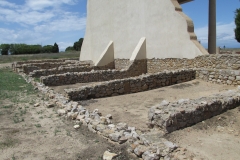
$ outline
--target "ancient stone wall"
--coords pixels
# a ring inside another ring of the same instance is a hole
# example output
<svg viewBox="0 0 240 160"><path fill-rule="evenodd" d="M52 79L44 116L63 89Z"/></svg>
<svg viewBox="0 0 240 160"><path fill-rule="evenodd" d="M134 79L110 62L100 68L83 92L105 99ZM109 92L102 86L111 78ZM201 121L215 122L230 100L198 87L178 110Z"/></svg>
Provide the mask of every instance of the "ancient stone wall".
<svg viewBox="0 0 240 160"><path fill-rule="evenodd" d="M40 78L41 82L46 85L53 86L64 85L68 84L83 83L94 82L107 81L116 79L120 79L132 77L141 75L142 74L147 72L146 64L146 60L137 60L139 61L135 61L131 62L131 65L125 70L103 70L87 72L75 72L62 74L56 75L44 76Z"/></svg>
<svg viewBox="0 0 240 160"><path fill-rule="evenodd" d="M130 60L128 59L116 59L114 60L115 64L115 69L119 70L124 69L126 69L130 64Z"/></svg>
<svg viewBox="0 0 240 160"><path fill-rule="evenodd" d="M143 159L160 159L160 157L169 157L168 155L176 149L177 145L173 143L162 137L158 139L158 141L146 139L147 134L141 132L134 127L129 126L125 123L121 123L113 124L112 120L113 118L111 114L104 113L104 115L97 109L91 111L86 108L82 106L77 102L71 101L67 98L61 94L57 93L49 87L45 86L40 83L34 81L34 78L30 77L23 73L20 73L23 77L28 83L32 83L33 86L48 97L49 97L49 102L45 103L46 107L48 105L54 106L58 108L57 113L58 115L68 119L69 120L73 120L79 123L88 128L88 130L99 135L104 137L116 143L122 144L128 142L130 151L139 157L143 156ZM74 128L78 128L80 124L76 124Z"/></svg>
<svg viewBox="0 0 240 160"><path fill-rule="evenodd" d="M223 69L236 70L240 69L240 56L236 54L229 55L227 54L209 54L211 55L200 56L195 58L194 63L196 64L196 68L200 68L215 69Z"/></svg>
<svg viewBox="0 0 240 160"><path fill-rule="evenodd" d="M49 69L56 68L62 66L69 65L67 64L72 65L78 63L76 64L80 66L83 65L90 65L85 63L80 63L76 61L65 61L67 62L63 61L65 62L53 62L51 63L47 62L41 63L37 63L23 64L22 67L24 73L28 74L33 71L35 70L44 69Z"/></svg>
<svg viewBox="0 0 240 160"><path fill-rule="evenodd" d="M193 59L185 59L171 58L168 58L164 59L148 59L147 62L147 72L150 73L155 73L160 72L166 70L172 70L183 69L187 69L194 68L194 66Z"/></svg>
<svg viewBox="0 0 240 160"><path fill-rule="evenodd" d="M51 75L58 74L63 74L69 72L89 72L95 70L101 70L114 69L114 64L113 62L105 66L91 66L88 64L82 64L64 65L57 68L48 69L34 70L33 68L33 71L29 73L29 76L34 77L38 77Z"/></svg>
<svg viewBox="0 0 240 160"><path fill-rule="evenodd" d="M70 60L72 61L73 60L79 60L77 59L68 59L64 58L66 59L52 59L38 60L21 61L12 63L12 69L15 71L17 71L17 69L22 67L23 64L38 63L53 63L51 62L55 63L58 62L62 62Z"/></svg>
<svg viewBox="0 0 240 160"><path fill-rule="evenodd" d="M209 54L211 55L207 55L199 56L193 59L179 59L175 58L159 59L148 59L147 62L147 72L150 73L154 73L159 72L164 70L179 69L201 68L212 69L225 69L236 70L240 69L240 55L236 54Z"/></svg>
<svg viewBox="0 0 240 160"><path fill-rule="evenodd" d="M207 119L220 114L227 110L232 109L240 105L240 93L239 89L234 91L228 91L221 94L216 94L208 97L204 97L197 99L190 100L186 99L182 99L177 102L170 103L164 100L162 103L151 108L150 109L148 114L149 124L150 127L159 127L166 132L172 132L176 130L190 126Z"/></svg>
<svg viewBox="0 0 240 160"><path fill-rule="evenodd" d="M223 69L225 70L213 69L197 69L196 72L196 78L202 79L206 81L208 81L214 83L222 84L233 85L240 85L240 70L231 70Z"/></svg>
<svg viewBox="0 0 240 160"><path fill-rule="evenodd" d="M64 91L66 91L66 95L69 99L74 100L82 100L92 98L106 97L111 96L115 96L123 94L135 93L162 87L180 83L188 81L195 79L195 71L191 70L181 70L179 71L165 72L152 74L150 75L143 75L136 77L115 80L104 82L100 84L94 85L89 85L75 89L69 89Z"/></svg>

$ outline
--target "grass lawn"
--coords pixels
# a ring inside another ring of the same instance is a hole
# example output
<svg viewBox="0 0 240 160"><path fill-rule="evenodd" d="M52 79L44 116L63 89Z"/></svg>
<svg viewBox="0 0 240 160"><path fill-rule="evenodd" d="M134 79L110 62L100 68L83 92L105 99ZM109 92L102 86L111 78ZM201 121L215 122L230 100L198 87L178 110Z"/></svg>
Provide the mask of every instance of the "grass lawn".
<svg viewBox="0 0 240 160"><path fill-rule="evenodd" d="M18 61L36 60L49 59L53 59L70 58L77 58L75 59L79 58L80 52L78 51L72 51L70 52L51 53L39 54L23 55L0 55L0 63L8 63Z"/></svg>
<svg viewBox="0 0 240 160"><path fill-rule="evenodd" d="M26 95L26 96L35 92L32 85L27 83L26 82L20 75L18 75L8 68L9 69L0 69L0 100L3 100L10 99L17 103L19 96L20 93L25 93Z"/></svg>

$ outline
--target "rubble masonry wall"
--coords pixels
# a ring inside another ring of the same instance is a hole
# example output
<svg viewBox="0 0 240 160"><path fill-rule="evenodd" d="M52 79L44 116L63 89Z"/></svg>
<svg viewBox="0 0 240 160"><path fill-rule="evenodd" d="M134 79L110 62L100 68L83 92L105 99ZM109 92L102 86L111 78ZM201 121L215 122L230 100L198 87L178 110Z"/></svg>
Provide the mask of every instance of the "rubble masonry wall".
<svg viewBox="0 0 240 160"><path fill-rule="evenodd" d="M141 75L141 76L115 80L104 82L100 84L94 85L89 85L78 88L70 89L64 91L66 91L66 95L69 99L74 100L83 100L92 98L96 98L114 96L125 94L140 92L153 89L167 86L184 82L189 81L195 79L195 71L193 70L181 70L179 71L165 72L157 73L149 75Z"/></svg>
<svg viewBox="0 0 240 160"><path fill-rule="evenodd" d="M186 69L197 68L216 69L223 69L236 70L240 69L240 55L236 54L211 54L207 55L199 56L193 59L188 59L184 58L182 59L176 58L156 59L148 59L147 62L147 72L150 73L154 73L166 70Z"/></svg>
<svg viewBox="0 0 240 160"><path fill-rule="evenodd" d="M238 89L234 91L228 91L221 94L215 94L207 97L203 97L198 99L188 100L179 100L178 102L174 102L170 103L164 100L161 104L151 107L148 114L149 126L152 127L158 127L162 129L166 132L172 132L176 130L190 126L207 119L220 114L230 109L232 109L240 105L240 90Z"/></svg>
<svg viewBox="0 0 240 160"><path fill-rule="evenodd" d="M146 64L146 60L138 60L136 61L132 61L127 69L123 70L103 70L87 72L74 72L62 74L55 75L43 76L40 79L41 82L46 85L50 86L54 86L70 84L81 83L96 82L107 81L116 79L120 79L132 77L141 75L142 74L147 72Z"/></svg>

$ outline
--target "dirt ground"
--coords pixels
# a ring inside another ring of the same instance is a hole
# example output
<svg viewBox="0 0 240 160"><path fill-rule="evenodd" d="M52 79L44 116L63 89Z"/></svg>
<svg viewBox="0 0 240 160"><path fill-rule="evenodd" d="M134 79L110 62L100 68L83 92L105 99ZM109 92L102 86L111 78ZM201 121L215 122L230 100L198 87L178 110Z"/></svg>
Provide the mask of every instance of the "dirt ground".
<svg viewBox="0 0 240 160"><path fill-rule="evenodd" d="M193 126L182 130L176 131L166 136L168 139L182 147L187 151L185 153L189 152L195 154L195 159L210 160L238 160L240 156L240 107L233 109L228 111L220 115L207 120L197 124ZM179 156L183 159L188 157L183 153Z"/></svg>
<svg viewBox="0 0 240 160"><path fill-rule="evenodd" d="M45 160L98 160L102 159L103 154L107 149L111 152L119 154L119 155L116 159L123 159L127 160L132 159L136 159L136 157L132 157L126 153L127 146L110 143L96 134L88 131L86 127L82 126L77 130L73 129L74 124L73 121L69 121L59 117L56 112L56 108L46 108L43 104L47 99L40 93L31 89L31 93L26 90L30 84L22 83L21 86L13 86L13 88L18 87L23 88L18 91L6 91L4 85L4 81L1 80L2 73L1 71L0 80L0 95L6 95L6 98L0 98L0 158L2 160L33 160L31 159ZM11 79L7 80L10 84L13 78L11 73ZM37 103L41 104L37 108L33 105ZM17 79L22 80L19 75Z"/></svg>
<svg viewBox="0 0 240 160"><path fill-rule="evenodd" d="M127 146L123 145L118 145L110 143L97 135L90 132L83 126L78 130L73 129L74 123L58 117L54 108L45 108L42 103L47 100L44 96L37 92L33 94L27 95L25 88L23 87L22 92L19 92L17 98L18 100L10 98L6 99L0 99L0 159L43 159L48 160L67 159L100 160L104 151L109 150L115 153L121 153L117 159L126 160L135 159L137 158L131 157L126 153ZM164 136L184 149L175 151L179 159L210 160L237 160L240 156L240 109L239 107L185 129L174 132ZM224 86L205 82L197 80L144 92L107 98L95 99L79 102L91 110L98 108L103 115L112 114L114 123L121 122L127 122L130 126L134 126L144 131L148 130L145 123L147 119L147 112L150 107L164 100L173 101L183 98L196 98L236 88L232 86ZM41 103L37 108L32 106L37 103ZM59 91L63 90L62 86L57 88Z"/></svg>
<svg viewBox="0 0 240 160"><path fill-rule="evenodd" d="M177 101L180 99L189 99L198 98L220 92L230 89L234 89L237 87L231 86L214 84L199 80L195 80L187 82L157 89L137 93L105 98L93 99L79 102L84 106L91 110L98 109L103 115L112 114L114 123L122 122L126 122L129 126L133 126L143 131L149 130L146 124L147 120L147 116L149 108L153 106L162 102L162 100L173 101ZM63 93L65 88L68 88L81 86L84 84L76 84L74 85L69 85L53 87L56 91Z"/></svg>

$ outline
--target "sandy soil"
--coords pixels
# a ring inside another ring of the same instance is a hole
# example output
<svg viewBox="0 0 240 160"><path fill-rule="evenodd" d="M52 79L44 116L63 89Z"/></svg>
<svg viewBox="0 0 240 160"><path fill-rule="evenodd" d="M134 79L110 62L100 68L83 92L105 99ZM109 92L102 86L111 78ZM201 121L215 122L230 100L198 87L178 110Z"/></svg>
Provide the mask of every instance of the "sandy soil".
<svg viewBox="0 0 240 160"><path fill-rule="evenodd" d="M26 96L26 92L23 85L23 90L14 92L15 97L11 96L6 99L0 99L0 157L1 160L34 160L32 159L42 160L98 160L102 159L103 154L107 149L111 152L119 154L119 155L116 159L123 159L127 160L132 159L136 159L136 157L132 157L126 153L126 148L127 150L126 144L120 145L111 143L96 134L89 131L86 127L82 126L77 131L73 127L75 122L66 120L58 116L55 108L46 108L43 104L48 100L39 92ZM41 104L37 108L33 105L37 103ZM12 91L4 92L13 95ZM9 66L7 65L3 67Z"/></svg>
<svg viewBox="0 0 240 160"><path fill-rule="evenodd" d="M0 64L0 70L2 68L11 67L12 63L2 63L4 64Z"/></svg>
<svg viewBox="0 0 240 160"><path fill-rule="evenodd" d="M235 88L237 87L219 85L206 82L199 80L193 80L193 81L161 88L148 91L131 94L112 97L102 98L83 101L80 102L81 104L91 110L97 109L105 115L108 114L112 114L114 123L123 122L127 122L130 126L134 126L139 129L143 131L148 130L146 123L147 121L147 115L149 108L156 104L160 103L164 100L171 101L176 101L180 99L190 99L197 98L221 92L222 91ZM64 87L65 88L78 87L84 84L76 84L74 85L58 86L53 88L57 91L63 92Z"/></svg>
<svg viewBox="0 0 240 160"><path fill-rule="evenodd" d="M132 159L125 154L126 146L122 145L115 145L108 142L108 141L89 131L83 126L78 130L74 130L72 121L64 120L58 117L54 109L48 109L43 106L35 107L30 103L13 104L3 101L0 110L0 117L1 121L0 126L0 159L5 160L14 159L30 160L34 159L43 160L67 160L65 159L74 160L85 160L87 159L92 160L101 159L104 152L109 149L111 151L115 153L121 153L120 159ZM30 97L36 99L37 103L42 101L36 97ZM20 112L26 110L26 114L20 115ZM14 105L9 108L6 106L10 106Z"/></svg>
<svg viewBox="0 0 240 160"><path fill-rule="evenodd" d="M240 107L230 110L220 115L207 120L197 124L193 126L182 130L176 131L166 136L170 140L176 143L181 147L185 148L186 152L178 155L182 159L187 158L189 154L189 152L193 153L195 159L212 160L235 160L239 159L240 155Z"/></svg>

